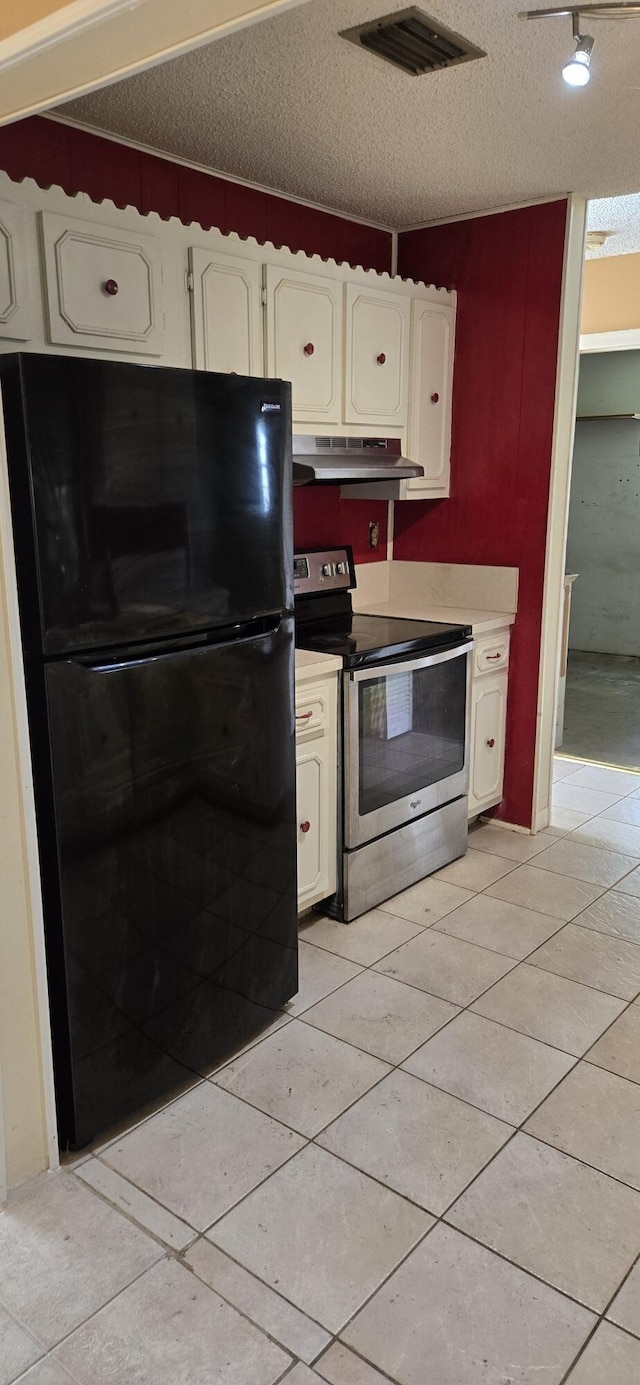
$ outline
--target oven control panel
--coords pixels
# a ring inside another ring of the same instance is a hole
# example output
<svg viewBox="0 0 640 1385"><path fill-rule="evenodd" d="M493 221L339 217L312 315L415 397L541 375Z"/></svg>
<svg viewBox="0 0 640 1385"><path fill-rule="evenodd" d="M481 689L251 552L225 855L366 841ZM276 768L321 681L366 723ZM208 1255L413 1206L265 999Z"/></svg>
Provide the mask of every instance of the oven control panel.
<svg viewBox="0 0 640 1385"><path fill-rule="evenodd" d="M296 596L309 595L334 591L346 591L355 587L356 582L352 551L350 547L329 550L313 550L305 552L299 552L294 555L294 591Z"/></svg>

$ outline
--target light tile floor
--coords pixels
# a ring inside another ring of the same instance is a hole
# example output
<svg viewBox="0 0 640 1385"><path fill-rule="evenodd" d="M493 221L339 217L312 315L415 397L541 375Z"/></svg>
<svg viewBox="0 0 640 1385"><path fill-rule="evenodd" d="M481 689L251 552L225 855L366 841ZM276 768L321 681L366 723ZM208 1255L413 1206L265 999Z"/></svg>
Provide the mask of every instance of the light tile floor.
<svg viewBox="0 0 640 1385"><path fill-rule="evenodd" d="M473 829L468 855L348 927L320 917L302 924L300 992L284 1014L246 1050L130 1129L13 1194L0 1217L0 1385L277 1385L637 1385L640 1380L640 776L557 758L551 828L535 839L488 824Z"/></svg>

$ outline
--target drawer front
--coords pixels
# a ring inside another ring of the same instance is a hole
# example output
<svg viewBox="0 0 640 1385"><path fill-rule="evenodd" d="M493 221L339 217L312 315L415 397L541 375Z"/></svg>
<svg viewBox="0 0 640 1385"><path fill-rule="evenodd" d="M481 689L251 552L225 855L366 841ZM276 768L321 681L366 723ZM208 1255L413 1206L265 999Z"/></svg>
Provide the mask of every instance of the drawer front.
<svg viewBox="0 0 640 1385"><path fill-rule="evenodd" d="M499 672L508 667L509 659L509 631L499 631L494 635L478 640L474 652L474 663L473 667L474 675Z"/></svg>
<svg viewBox="0 0 640 1385"><path fill-rule="evenodd" d="M330 711L327 696L321 688L308 688L302 689L296 689L295 712L295 724L297 736L310 731L324 730L329 726Z"/></svg>

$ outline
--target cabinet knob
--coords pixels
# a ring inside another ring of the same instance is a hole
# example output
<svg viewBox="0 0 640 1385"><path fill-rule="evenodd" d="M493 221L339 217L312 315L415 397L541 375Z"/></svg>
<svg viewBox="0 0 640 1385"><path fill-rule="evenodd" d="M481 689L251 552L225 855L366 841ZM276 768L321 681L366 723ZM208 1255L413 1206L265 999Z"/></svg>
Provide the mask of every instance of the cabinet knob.
<svg viewBox="0 0 640 1385"><path fill-rule="evenodd" d="M432 404L436 405L439 401L439 392L433 392L430 397Z"/></svg>
<svg viewBox="0 0 640 1385"><path fill-rule="evenodd" d="M377 355L377 363L380 365L384 365L386 361L386 356L384 352L382 352Z"/></svg>
<svg viewBox="0 0 640 1385"><path fill-rule="evenodd" d="M305 356L313 356L315 348L313 342L309 342L305 344L303 349Z"/></svg>
<svg viewBox="0 0 640 1385"><path fill-rule="evenodd" d="M313 708L303 713L296 713L295 718L296 721L305 721L309 719L313 716Z"/></svg>
<svg viewBox="0 0 640 1385"><path fill-rule="evenodd" d="M119 286L117 281L112 278L108 278L104 283L103 287L106 294L110 296L116 296L119 291Z"/></svg>
<svg viewBox="0 0 640 1385"><path fill-rule="evenodd" d="M495 740L494 738L491 738L487 739L486 744L489 749L493 749L495 745Z"/></svg>
<svg viewBox="0 0 640 1385"><path fill-rule="evenodd" d="M305 821L300 824L300 828L301 832L305 834L309 832L311 825L309 821Z"/></svg>
<svg viewBox="0 0 640 1385"><path fill-rule="evenodd" d="M500 651L493 654L487 654L487 660L495 661L496 660L500 660L502 656Z"/></svg>

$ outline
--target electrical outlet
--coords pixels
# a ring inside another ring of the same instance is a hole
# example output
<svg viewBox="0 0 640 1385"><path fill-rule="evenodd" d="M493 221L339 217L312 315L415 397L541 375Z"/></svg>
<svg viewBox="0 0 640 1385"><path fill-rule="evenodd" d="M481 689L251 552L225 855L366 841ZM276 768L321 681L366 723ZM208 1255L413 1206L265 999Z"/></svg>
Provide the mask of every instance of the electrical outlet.
<svg viewBox="0 0 640 1385"><path fill-rule="evenodd" d="M379 549L380 539L380 521L369 522L369 547L374 550Z"/></svg>

